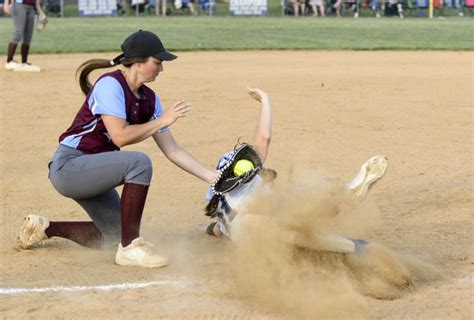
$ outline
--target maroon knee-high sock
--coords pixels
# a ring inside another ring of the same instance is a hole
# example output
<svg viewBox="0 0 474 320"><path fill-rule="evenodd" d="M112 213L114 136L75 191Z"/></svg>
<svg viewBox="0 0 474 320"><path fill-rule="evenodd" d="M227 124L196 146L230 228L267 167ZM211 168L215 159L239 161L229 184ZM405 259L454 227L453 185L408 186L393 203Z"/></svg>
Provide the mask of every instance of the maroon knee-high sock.
<svg viewBox="0 0 474 320"><path fill-rule="evenodd" d="M90 248L101 248L103 235L93 222L89 221L50 221L50 225L45 232L48 237L52 237L54 236L68 239L77 243L82 246Z"/></svg>
<svg viewBox="0 0 474 320"><path fill-rule="evenodd" d="M30 46L28 45L22 45L21 48L21 57L22 63L27 63L28 59L29 50Z"/></svg>
<svg viewBox="0 0 474 320"><path fill-rule="evenodd" d="M12 43L10 42L8 46L7 57L7 62L8 62L12 61L17 47L17 44Z"/></svg>
<svg viewBox="0 0 474 320"><path fill-rule="evenodd" d="M140 224L149 186L129 183L124 184L121 199L121 224L122 234L121 242L123 247L127 246L140 235Z"/></svg>

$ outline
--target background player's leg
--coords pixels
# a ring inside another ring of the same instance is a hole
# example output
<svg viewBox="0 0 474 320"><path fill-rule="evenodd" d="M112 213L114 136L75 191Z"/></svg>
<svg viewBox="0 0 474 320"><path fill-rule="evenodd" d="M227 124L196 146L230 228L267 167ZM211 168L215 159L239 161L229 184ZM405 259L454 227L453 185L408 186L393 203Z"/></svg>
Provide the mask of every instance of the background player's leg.
<svg viewBox="0 0 474 320"><path fill-rule="evenodd" d="M30 46L28 45L23 45L22 43L21 48L21 62L23 63L27 63L28 59L29 51Z"/></svg>
<svg viewBox="0 0 474 320"><path fill-rule="evenodd" d="M13 61L14 55L18 44L10 42L8 45L7 54L7 63Z"/></svg>

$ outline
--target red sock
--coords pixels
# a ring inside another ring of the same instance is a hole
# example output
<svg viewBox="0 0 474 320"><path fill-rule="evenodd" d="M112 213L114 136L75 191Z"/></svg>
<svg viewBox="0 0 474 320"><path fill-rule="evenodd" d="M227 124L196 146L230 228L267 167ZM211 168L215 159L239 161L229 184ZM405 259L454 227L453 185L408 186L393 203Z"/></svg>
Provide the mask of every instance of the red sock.
<svg viewBox="0 0 474 320"><path fill-rule="evenodd" d="M22 45L21 48L21 57L22 63L27 63L29 51L30 46L28 45Z"/></svg>
<svg viewBox="0 0 474 320"><path fill-rule="evenodd" d="M139 237L140 231L140 224L149 186L129 183L125 183L123 189L121 199L121 223L122 235L121 242L123 247L127 246L135 239Z"/></svg>
<svg viewBox="0 0 474 320"><path fill-rule="evenodd" d="M77 243L82 246L90 248L100 248L102 244L102 234L92 221L50 221L50 225L45 232L48 237L52 237L54 236L68 239Z"/></svg>
<svg viewBox="0 0 474 320"><path fill-rule="evenodd" d="M7 57L7 62L8 62L12 61L17 47L17 44L11 43L10 42L8 46Z"/></svg>

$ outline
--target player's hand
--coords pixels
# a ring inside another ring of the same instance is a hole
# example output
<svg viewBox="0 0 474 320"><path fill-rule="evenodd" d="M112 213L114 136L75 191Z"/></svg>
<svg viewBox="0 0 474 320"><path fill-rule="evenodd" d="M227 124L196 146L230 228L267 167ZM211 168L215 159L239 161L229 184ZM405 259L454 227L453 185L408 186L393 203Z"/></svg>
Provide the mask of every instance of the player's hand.
<svg viewBox="0 0 474 320"><path fill-rule="evenodd" d="M42 9L40 13L39 11L38 18L42 23L46 25L48 23L48 19L45 13L44 14L44 10L43 12Z"/></svg>
<svg viewBox="0 0 474 320"><path fill-rule="evenodd" d="M11 6L9 3L7 6L7 4L3 6L3 10L6 15L10 15L11 10Z"/></svg>
<svg viewBox="0 0 474 320"><path fill-rule="evenodd" d="M170 108L165 111L160 119L165 123L163 124L167 127L174 123L174 122L180 118L186 117L191 108L191 103L185 100L181 100L176 103Z"/></svg>
<svg viewBox="0 0 474 320"><path fill-rule="evenodd" d="M247 86L248 94L254 99L260 102L261 102L268 99L268 94L262 90L258 88L252 88L249 86Z"/></svg>

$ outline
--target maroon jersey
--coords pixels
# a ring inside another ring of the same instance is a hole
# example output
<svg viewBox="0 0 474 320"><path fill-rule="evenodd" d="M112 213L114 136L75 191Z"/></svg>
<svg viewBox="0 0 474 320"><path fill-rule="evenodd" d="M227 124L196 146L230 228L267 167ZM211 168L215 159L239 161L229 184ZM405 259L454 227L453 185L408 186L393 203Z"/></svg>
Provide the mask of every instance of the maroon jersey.
<svg viewBox="0 0 474 320"><path fill-rule="evenodd" d="M151 89L144 85L141 86L139 90L141 98L136 97L129 87L121 71L117 70L106 74L99 78L87 96L84 103L74 119L71 125L59 138L59 142L64 145L80 150L86 153L96 153L120 150L112 141L101 118L101 114L111 115L124 119L130 124L142 124L162 116L162 109L159 98Z"/></svg>
<svg viewBox="0 0 474 320"><path fill-rule="evenodd" d="M34 0L17 0L16 3L21 3L27 5L35 6L36 1Z"/></svg>

